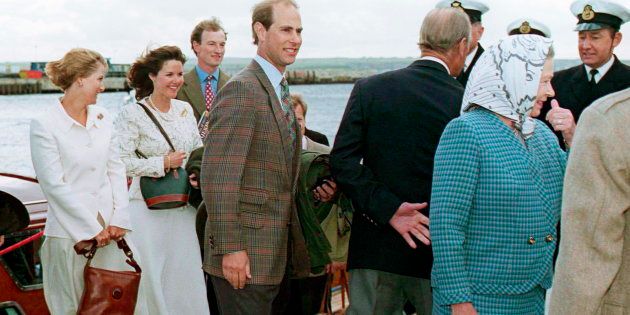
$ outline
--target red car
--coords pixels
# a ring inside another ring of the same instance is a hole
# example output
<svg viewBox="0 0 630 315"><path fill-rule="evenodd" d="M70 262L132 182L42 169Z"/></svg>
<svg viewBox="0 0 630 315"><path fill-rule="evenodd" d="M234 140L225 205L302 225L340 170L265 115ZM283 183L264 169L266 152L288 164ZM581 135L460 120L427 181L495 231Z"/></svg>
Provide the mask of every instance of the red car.
<svg viewBox="0 0 630 315"><path fill-rule="evenodd" d="M41 261L38 253L43 241L42 234L47 214L47 202L38 184L36 179L17 175L0 173L0 234L8 232L4 237L4 241L0 248L0 315L14 315L25 314L32 315L49 314L43 295L42 274ZM28 213L28 222L25 214L23 224L19 224L15 218L9 218L11 213L24 213L25 209ZM16 231L18 227L27 226Z"/></svg>

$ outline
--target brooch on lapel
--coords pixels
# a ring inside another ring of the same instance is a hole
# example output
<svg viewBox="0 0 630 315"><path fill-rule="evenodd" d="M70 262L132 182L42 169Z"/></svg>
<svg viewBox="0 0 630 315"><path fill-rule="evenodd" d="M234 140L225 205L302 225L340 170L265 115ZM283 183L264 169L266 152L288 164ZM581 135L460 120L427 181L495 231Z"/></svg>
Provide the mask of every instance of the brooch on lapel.
<svg viewBox="0 0 630 315"><path fill-rule="evenodd" d="M181 113L180 116L182 117L186 117L188 112L187 113L187 109L185 107L184 109Z"/></svg>
<svg viewBox="0 0 630 315"><path fill-rule="evenodd" d="M104 114L100 113L97 115L97 119L102 120L104 116L102 115Z"/></svg>

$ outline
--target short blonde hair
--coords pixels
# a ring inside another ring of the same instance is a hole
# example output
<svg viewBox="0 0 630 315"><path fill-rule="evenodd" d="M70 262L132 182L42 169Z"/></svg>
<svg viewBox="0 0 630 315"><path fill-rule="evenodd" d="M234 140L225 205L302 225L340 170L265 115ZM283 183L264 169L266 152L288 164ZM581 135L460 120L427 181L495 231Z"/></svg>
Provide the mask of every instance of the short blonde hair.
<svg viewBox="0 0 630 315"><path fill-rule="evenodd" d="M292 106L294 110L299 106L302 107L304 117L306 117L306 115L308 107L302 95L297 93L291 93L291 96Z"/></svg>
<svg viewBox="0 0 630 315"><path fill-rule="evenodd" d="M442 53L445 53L455 46L462 38L466 38L469 44L471 40L471 24L468 15L459 9L451 8L437 8L430 11L424 19L421 27L420 34L419 45L421 49L427 49Z"/></svg>
<svg viewBox="0 0 630 315"><path fill-rule="evenodd" d="M95 51L83 48L74 48L66 53L61 59L47 63L45 69L46 74L54 85L60 88L64 91L68 89L78 78L84 78L89 76L95 72L98 68L98 65L103 65L107 70L107 63L100 53Z"/></svg>
<svg viewBox="0 0 630 315"><path fill-rule="evenodd" d="M254 29L254 24L259 21L267 31L273 23L273 6L280 3L287 4L291 5L296 8L300 8L294 0L265 0L258 3L253 7L252 12L252 22L251 26L254 45L258 45L258 38L256 33Z"/></svg>

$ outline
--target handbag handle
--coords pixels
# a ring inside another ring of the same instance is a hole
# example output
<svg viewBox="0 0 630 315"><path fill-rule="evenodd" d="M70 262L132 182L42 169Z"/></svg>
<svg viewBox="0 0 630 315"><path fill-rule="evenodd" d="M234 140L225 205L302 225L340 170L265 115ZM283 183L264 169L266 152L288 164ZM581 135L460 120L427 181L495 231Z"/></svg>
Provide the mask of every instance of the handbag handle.
<svg viewBox="0 0 630 315"><path fill-rule="evenodd" d="M97 242L95 239L89 240L81 241L74 245L74 249L77 254L82 255L88 259L86 265L86 266L90 266L93 258L97 250ZM133 257L133 253L129 246L124 238L119 239L121 240L116 241L119 249L123 250L127 258L126 263L135 269L136 273L141 273L142 271L139 265Z"/></svg>
<svg viewBox="0 0 630 315"><path fill-rule="evenodd" d="M141 106L152 121L157 127L162 135L163 135L170 147L171 147L172 151L176 151L176 150L169 137L157 119L145 105L139 102L136 103Z"/></svg>
<svg viewBox="0 0 630 315"><path fill-rule="evenodd" d="M320 305L319 313L317 314L332 314L331 305L330 306L331 287L333 276L332 274L328 274L323 296Z"/></svg>

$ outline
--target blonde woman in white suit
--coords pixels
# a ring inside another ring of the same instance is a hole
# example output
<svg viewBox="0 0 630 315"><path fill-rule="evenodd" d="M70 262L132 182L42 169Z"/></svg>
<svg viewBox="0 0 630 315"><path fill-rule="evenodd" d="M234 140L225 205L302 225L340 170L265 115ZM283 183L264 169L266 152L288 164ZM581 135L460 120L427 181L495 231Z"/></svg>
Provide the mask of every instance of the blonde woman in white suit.
<svg viewBox="0 0 630 315"><path fill-rule="evenodd" d="M129 270L123 253L113 241L121 239L131 228L127 211L128 199L124 166L118 155L117 148L112 140L113 127L111 115L103 108L94 105L98 94L104 90L103 81L108 65L100 54L90 50L77 48L69 51L62 59L48 63L46 72L52 83L64 90L63 96L46 110L42 116L31 121L30 140L33 165L42 190L48 201L48 216L45 231L46 238L41 250L44 293L51 314L76 314L83 290L83 271L86 261L84 257L76 254L73 247L77 242L95 239L99 248L91 265L96 267L114 270ZM136 313L141 313L143 302L139 295Z"/></svg>

